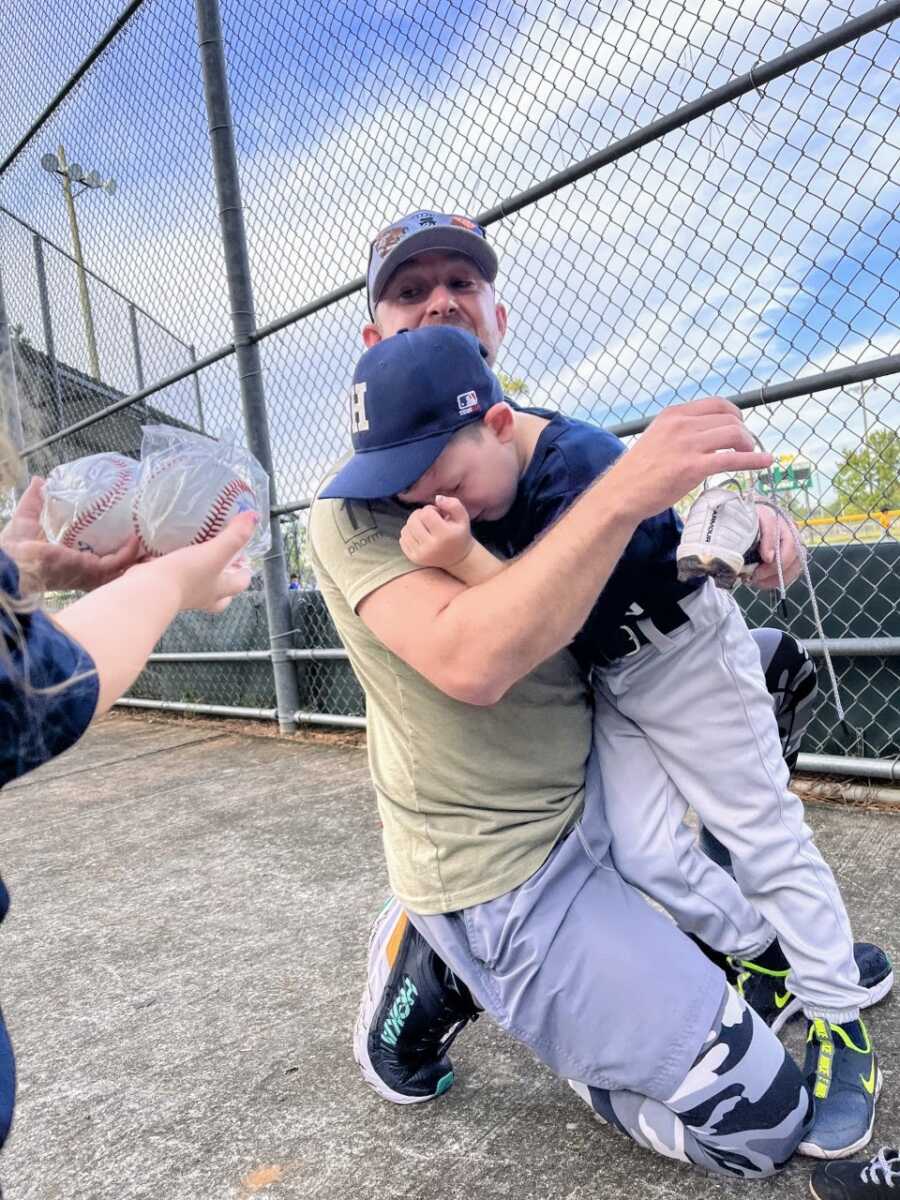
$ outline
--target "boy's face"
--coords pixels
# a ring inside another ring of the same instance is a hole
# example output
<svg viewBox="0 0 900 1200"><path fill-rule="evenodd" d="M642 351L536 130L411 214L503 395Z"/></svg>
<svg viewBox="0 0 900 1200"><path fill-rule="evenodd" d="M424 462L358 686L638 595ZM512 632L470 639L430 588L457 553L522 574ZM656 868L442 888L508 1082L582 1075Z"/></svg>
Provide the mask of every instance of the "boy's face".
<svg viewBox="0 0 900 1200"><path fill-rule="evenodd" d="M515 499L519 478L519 466L513 440L497 433L486 421L481 421L455 434L432 466L406 491L397 496L404 504L421 505L432 503L437 495L453 496L463 504L471 521L495 521L506 515Z"/></svg>

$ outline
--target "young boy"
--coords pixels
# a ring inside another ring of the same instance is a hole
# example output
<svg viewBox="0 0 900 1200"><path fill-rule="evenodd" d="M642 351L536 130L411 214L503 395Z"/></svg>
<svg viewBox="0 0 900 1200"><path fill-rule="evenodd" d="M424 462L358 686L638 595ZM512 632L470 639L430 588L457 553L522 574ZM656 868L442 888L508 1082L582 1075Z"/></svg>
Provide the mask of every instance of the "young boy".
<svg viewBox="0 0 900 1200"><path fill-rule="evenodd" d="M668 909L682 929L741 961L743 994L776 1028L801 1005L810 1021L806 1068L817 1102L816 1126L801 1151L826 1159L852 1153L870 1139L879 1080L875 1057L858 1009L882 997L892 985L889 970L869 989L861 987L847 915L833 876L812 843L799 800L790 792L775 719L756 647L732 599L706 581L677 582L675 562L681 523L671 509L641 523L571 649L594 674L596 702L595 738L600 749L614 857L621 874ZM521 551L566 510L625 449L606 432L558 414L514 410L506 403L475 339L457 329L433 327L400 334L368 351L356 369L352 406L355 454L321 493L322 498L377 499L393 496L417 508L402 531L401 548L416 565L443 569L470 586L503 569L505 564L473 539L469 523L479 522L482 539L506 558ZM732 853L736 882L699 851L683 819L689 805ZM463 357L470 387L446 396L438 361L449 353ZM696 752L702 728L704 757Z"/></svg>

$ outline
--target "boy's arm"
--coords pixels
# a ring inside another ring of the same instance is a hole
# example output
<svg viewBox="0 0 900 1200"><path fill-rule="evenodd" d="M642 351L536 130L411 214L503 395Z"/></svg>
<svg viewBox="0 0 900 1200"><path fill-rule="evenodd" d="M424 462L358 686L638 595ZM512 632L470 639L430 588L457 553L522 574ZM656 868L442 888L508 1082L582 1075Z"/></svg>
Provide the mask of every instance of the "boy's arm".
<svg viewBox="0 0 900 1200"><path fill-rule="evenodd" d="M468 555L452 569L451 574L470 588L484 582L503 572L508 564L494 555L485 547L473 539L472 548Z"/></svg>
<svg viewBox="0 0 900 1200"><path fill-rule="evenodd" d="M459 499L438 495L433 504L418 509L409 517L400 534L400 545L409 560L419 566L441 569L469 587L485 582L501 572L506 565L483 546L472 535L468 514Z"/></svg>

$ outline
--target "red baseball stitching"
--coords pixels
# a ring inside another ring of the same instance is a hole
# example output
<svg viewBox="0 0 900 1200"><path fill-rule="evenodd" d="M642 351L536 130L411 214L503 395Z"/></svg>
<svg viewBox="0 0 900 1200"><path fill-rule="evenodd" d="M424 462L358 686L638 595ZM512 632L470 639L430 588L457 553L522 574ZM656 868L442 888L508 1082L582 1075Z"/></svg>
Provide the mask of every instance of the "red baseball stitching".
<svg viewBox="0 0 900 1200"><path fill-rule="evenodd" d="M153 553L147 545L143 537L138 520L136 504L137 500L137 493L132 506L132 522L133 530L139 541L144 552L149 554Z"/></svg>
<svg viewBox="0 0 900 1200"><path fill-rule="evenodd" d="M192 540L192 544L201 543L218 534L224 526L225 517L231 505L238 496L243 493L253 495L252 489L242 479L233 479L223 490L213 504L205 522Z"/></svg>
<svg viewBox="0 0 900 1200"><path fill-rule="evenodd" d="M94 501L90 508L86 510L72 522L62 539L61 543L65 548L74 549L78 534L103 515L119 500L128 492L131 481L131 471L121 467L110 490Z"/></svg>
<svg viewBox="0 0 900 1200"><path fill-rule="evenodd" d="M220 532L229 508L238 495L245 493L255 497L252 489L245 481L235 478L228 483L213 503L212 507L204 523L189 544L199 544ZM138 521L138 500L144 488L159 476L185 460L179 455L172 459L163 458L149 473L136 493L132 511L132 519L134 530L146 552L155 557L161 556L161 552L151 549L145 540Z"/></svg>

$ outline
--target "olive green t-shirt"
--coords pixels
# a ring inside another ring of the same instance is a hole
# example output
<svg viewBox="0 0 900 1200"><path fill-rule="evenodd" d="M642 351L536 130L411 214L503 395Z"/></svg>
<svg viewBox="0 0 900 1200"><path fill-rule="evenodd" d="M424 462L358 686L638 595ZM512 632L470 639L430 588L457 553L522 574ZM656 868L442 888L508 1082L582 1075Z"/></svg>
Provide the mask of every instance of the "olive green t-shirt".
<svg viewBox="0 0 900 1200"><path fill-rule="evenodd" d="M313 565L326 603L367 699L369 760L381 818L390 883L399 900L415 912L430 914L452 911L491 899L522 883L539 868L556 842L581 813L586 762L592 738L587 689L568 650L559 652L515 685L494 706L474 706L450 698L378 641L355 612L361 601L376 589L417 568L402 554L397 537L409 513L393 502L314 501L309 526Z"/></svg>

